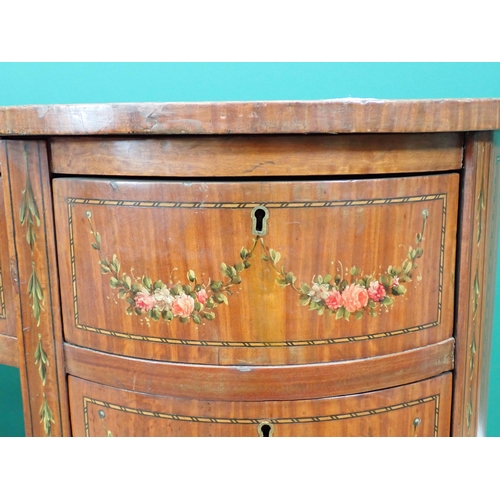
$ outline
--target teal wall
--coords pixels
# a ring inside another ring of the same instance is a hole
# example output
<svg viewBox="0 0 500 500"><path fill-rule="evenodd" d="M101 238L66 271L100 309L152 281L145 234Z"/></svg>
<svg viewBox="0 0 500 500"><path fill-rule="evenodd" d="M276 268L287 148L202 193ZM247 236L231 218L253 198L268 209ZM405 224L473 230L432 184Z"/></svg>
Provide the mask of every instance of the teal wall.
<svg viewBox="0 0 500 500"><path fill-rule="evenodd" d="M265 100L300 100L354 97L366 97L392 99L417 98L500 98L500 63L151 63L126 63L122 64L98 63L40 63L22 64L0 63L0 106L32 104L168 101ZM13 368L0 366L0 436L23 436L23 427L19 371ZM500 292L496 299L487 435L500 437Z"/></svg>

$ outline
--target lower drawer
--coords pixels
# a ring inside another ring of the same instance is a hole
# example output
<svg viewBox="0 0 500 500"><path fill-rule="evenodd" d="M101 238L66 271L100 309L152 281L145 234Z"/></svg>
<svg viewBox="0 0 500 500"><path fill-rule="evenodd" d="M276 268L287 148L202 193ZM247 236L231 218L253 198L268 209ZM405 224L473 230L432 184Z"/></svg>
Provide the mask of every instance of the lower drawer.
<svg viewBox="0 0 500 500"><path fill-rule="evenodd" d="M451 374L447 374L416 383L390 389L361 394L331 398L291 401L239 402L197 400L137 393L113 388L89 382L69 376L69 387L73 436L276 436L448 436L450 432Z"/></svg>

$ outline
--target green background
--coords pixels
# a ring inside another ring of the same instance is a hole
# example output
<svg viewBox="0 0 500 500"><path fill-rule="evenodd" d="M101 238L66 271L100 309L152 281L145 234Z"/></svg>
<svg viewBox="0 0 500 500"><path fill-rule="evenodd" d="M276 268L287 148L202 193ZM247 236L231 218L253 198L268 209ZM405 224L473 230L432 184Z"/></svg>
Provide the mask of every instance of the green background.
<svg viewBox="0 0 500 500"><path fill-rule="evenodd" d="M352 97L365 97L385 99L442 98L500 98L500 63L0 63L0 106L39 104L169 101L300 100ZM20 388L19 371L10 367L0 366L0 436L24 436ZM492 361L488 405L487 436L500 436L500 294L496 293Z"/></svg>

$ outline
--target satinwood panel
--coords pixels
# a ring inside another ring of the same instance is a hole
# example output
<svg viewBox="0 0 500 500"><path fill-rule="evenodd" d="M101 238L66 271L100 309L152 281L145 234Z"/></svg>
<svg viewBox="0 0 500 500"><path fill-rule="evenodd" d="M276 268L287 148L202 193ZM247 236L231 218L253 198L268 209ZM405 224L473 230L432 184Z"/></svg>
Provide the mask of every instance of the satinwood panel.
<svg viewBox="0 0 500 500"><path fill-rule="evenodd" d="M401 351L438 342L452 336L458 173L421 177L341 181L289 182L161 182L71 179L54 179L58 249L61 278L65 337L68 342L108 352L149 359L216 364L296 364L360 358Z"/></svg>
<svg viewBox="0 0 500 500"><path fill-rule="evenodd" d="M285 437L298 436L448 436L450 431L451 375L448 373L435 378L391 389L355 395L321 399L292 401L246 402L226 402L178 398L146 394L115 389L69 376L69 389L73 436L241 436Z"/></svg>

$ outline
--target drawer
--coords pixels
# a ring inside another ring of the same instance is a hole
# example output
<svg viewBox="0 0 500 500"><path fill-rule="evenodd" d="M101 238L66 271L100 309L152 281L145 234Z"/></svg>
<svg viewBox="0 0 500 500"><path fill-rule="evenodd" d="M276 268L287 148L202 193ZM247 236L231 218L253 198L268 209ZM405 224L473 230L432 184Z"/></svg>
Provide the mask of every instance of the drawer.
<svg viewBox="0 0 500 500"><path fill-rule="evenodd" d="M450 432L451 374L447 373L435 378L391 389L368 393L333 398L293 401L245 402L226 402L176 398L164 396L155 396L115 389L69 376L70 410L73 436L267 436L448 436Z"/></svg>
<svg viewBox="0 0 500 500"><path fill-rule="evenodd" d="M220 177L293 176L316 175L353 175L417 173L458 170L462 167L463 135L458 133L394 134L351 134L253 135L188 136L116 138L102 137L51 137L51 168L54 173L72 175L76 172L80 175L119 176Z"/></svg>
<svg viewBox="0 0 500 500"><path fill-rule="evenodd" d="M60 178L53 181L65 338L70 343L102 351L136 357L177 362L234 365L268 365L312 363L359 358L394 353L439 342L452 336L458 184L458 173L427 176L344 181L248 182L158 182Z"/></svg>

